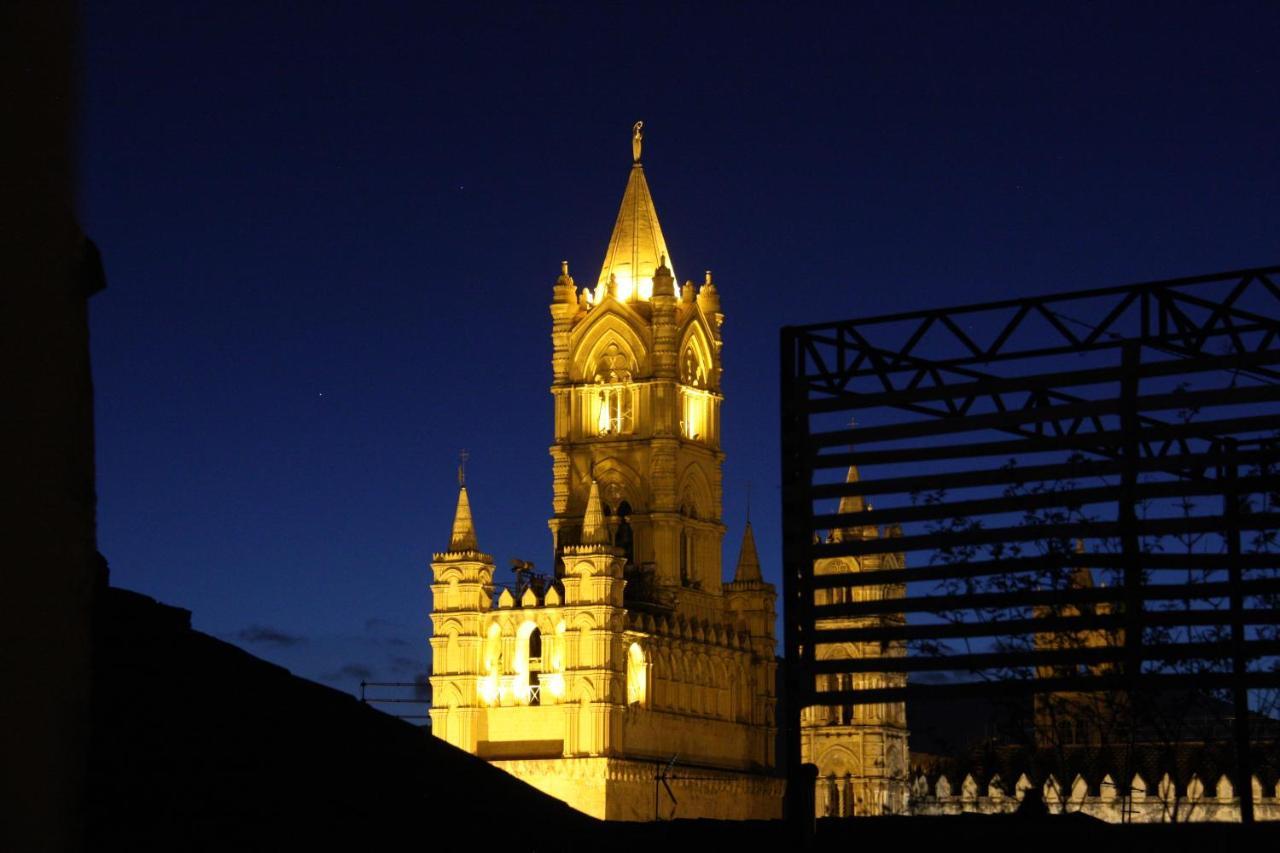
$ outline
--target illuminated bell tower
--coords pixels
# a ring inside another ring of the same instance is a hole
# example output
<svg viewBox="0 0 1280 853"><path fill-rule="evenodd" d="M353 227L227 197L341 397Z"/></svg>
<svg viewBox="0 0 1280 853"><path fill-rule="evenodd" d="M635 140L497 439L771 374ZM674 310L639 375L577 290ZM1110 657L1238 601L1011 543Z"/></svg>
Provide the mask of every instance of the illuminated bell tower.
<svg viewBox="0 0 1280 853"><path fill-rule="evenodd" d="M613 820L695 817L738 819L779 816L783 781L776 773L774 589L764 581L749 526L733 582L721 583L722 502L720 432L720 304L709 273L699 289L689 282L679 289L641 164L639 123L633 131L633 164L598 280L580 291L564 263L552 299L554 441L552 445L554 578L517 571L514 585L494 577L492 558L478 551L465 488L461 489L450 547L432 559L432 733L595 817ZM672 792L655 798L655 776L662 773Z"/></svg>
<svg viewBox="0 0 1280 853"><path fill-rule="evenodd" d="M613 543L624 550L630 571L671 592L689 609L701 610L705 596L719 595L721 582L722 490L720 437L721 305L709 272L700 288L688 281L677 291L673 266L640 159L640 127L638 122L633 135L633 164L596 286L579 291L565 263L553 289L552 314L554 424L552 529L558 575L563 573L563 549L580 544L582 520L591 481L598 481Z"/></svg>

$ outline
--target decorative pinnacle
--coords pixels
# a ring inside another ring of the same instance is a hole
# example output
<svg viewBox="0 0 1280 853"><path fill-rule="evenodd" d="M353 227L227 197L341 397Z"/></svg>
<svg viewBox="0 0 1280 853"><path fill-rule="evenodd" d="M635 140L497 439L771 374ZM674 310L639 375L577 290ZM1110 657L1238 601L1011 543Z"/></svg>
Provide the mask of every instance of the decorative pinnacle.
<svg viewBox="0 0 1280 853"><path fill-rule="evenodd" d="M633 163L639 163L641 158L642 132L643 121L637 121L633 127L632 145Z"/></svg>
<svg viewBox="0 0 1280 853"><path fill-rule="evenodd" d="M609 534L605 524L597 482L592 478L582 527L581 544L586 545L610 545Z"/></svg>
<svg viewBox="0 0 1280 853"><path fill-rule="evenodd" d="M747 582L757 582L762 580L760 563L751 525L749 521L745 525L743 538L734 578L734 583Z"/></svg>
<svg viewBox="0 0 1280 853"><path fill-rule="evenodd" d="M566 260L562 260L561 264L562 270L562 275L567 276L569 272L568 265L569 262Z"/></svg>
<svg viewBox="0 0 1280 853"><path fill-rule="evenodd" d="M450 550L455 552L478 551L478 543L471 512L467 490L464 485L460 486L458 500L451 535Z"/></svg>

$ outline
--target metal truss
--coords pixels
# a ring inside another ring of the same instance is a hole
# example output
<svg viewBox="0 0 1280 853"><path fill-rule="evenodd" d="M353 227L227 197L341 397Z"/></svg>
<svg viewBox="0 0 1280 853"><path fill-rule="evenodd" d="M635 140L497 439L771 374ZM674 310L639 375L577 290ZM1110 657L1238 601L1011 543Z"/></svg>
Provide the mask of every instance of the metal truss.
<svg viewBox="0 0 1280 853"><path fill-rule="evenodd" d="M800 710L815 705L897 702L912 698L1198 688L1230 691L1235 711L1237 767L1249 768L1248 690L1280 688L1280 556L1272 548L1280 522L1280 266L783 329L782 398L785 646L793 746L798 748ZM851 560L857 571L817 575L815 559ZM838 676L877 675L874 688L834 689ZM1093 586L1093 570L1114 572L1114 586ZM853 465L863 476L837 482L830 475ZM910 650L893 656L862 654L876 646ZM823 503L855 498L862 502L834 510ZM912 680L923 671L942 674L928 683Z"/></svg>

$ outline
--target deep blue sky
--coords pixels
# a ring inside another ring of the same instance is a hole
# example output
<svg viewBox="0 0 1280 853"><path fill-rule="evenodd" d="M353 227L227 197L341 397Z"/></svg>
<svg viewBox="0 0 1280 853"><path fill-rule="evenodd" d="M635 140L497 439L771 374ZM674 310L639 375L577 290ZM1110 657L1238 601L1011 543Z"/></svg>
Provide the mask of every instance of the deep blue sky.
<svg viewBox="0 0 1280 853"><path fill-rule="evenodd" d="M1280 5L1262 4L686 4L204 3L85 4L81 219L103 252L110 286L92 301L101 545L117 583L193 609L196 626L346 690L361 676L404 680L427 665L429 553L447 545L458 448L470 449L469 479L481 545L504 566L515 555L549 566L551 398L548 300L563 257L582 283L594 282L628 173L630 124L646 121L645 166L679 277L714 270L725 308L726 570L737 556L747 480L755 483L753 517L767 576L778 581L777 336L779 326L1280 262Z"/></svg>

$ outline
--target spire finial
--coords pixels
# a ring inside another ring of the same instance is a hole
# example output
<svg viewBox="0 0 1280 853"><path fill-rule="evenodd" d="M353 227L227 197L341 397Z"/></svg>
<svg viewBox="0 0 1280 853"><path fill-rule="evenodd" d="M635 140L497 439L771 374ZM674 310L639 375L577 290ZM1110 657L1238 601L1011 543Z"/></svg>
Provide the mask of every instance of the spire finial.
<svg viewBox="0 0 1280 853"><path fill-rule="evenodd" d="M751 482L749 479L746 483L746 523L750 525L751 503Z"/></svg>
<svg viewBox="0 0 1280 853"><path fill-rule="evenodd" d="M459 454L459 463L457 471L458 483L460 488L464 488L466 484L466 477L465 468L466 464L469 459L469 453L466 449L462 449Z"/></svg>
<svg viewBox="0 0 1280 853"><path fill-rule="evenodd" d="M644 121L637 121L633 127L632 146L633 162L639 163L641 158L642 132Z"/></svg>
<svg viewBox="0 0 1280 853"><path fill-rule="evenodd" d="M562 274L567 276L569 271L568 269L569 263L567 260L562 260L561 264Z"/></svg>

